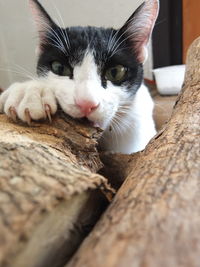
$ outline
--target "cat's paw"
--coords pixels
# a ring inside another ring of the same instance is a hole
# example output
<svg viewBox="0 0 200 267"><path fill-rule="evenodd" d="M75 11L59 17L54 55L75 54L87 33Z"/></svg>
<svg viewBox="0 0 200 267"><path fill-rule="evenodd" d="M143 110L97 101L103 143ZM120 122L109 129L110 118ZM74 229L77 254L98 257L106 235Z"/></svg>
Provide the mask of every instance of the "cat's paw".
<svg viewBox="0 0 200 267"><path fill-rule="evenodd" d="M31 120L39 120L48 118L51 122L51 116L56 112L57 108L56 98L55 97L52 89L45 86L44 82L37 80L32 80L27 82L19 83L15 83L12 85L0 95L0 112L4 113L15 121L18 118L24 122L27 122L30 126Z"/></svg>

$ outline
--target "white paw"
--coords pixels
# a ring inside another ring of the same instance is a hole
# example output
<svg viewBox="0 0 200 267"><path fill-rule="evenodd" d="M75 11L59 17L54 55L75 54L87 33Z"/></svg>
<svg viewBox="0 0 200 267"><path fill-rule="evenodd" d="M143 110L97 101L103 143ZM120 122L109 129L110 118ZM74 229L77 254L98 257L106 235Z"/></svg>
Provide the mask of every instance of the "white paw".
<svg viewBox="0 0 200 267"><path fill-rule="evenodd" d="M46 87L44 82L37 80L32 80L27 82L19 83L15 83L12 85L0 95L0 112L3 113L3 112L16 121L17 117L23 121L29 124L31 123L31 120L36 120L49 118L51 122L51 116L56 112L57 108L56 98L55 97L52 88Z"/></svg>

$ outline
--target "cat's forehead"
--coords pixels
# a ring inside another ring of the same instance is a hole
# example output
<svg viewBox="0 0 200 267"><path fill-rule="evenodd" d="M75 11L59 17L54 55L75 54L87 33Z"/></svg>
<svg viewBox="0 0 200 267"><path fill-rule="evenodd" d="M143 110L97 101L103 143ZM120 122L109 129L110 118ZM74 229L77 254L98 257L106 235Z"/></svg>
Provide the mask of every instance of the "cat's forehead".
<svg viewBox="0 0 200 267"><path fill-rule="evenodd" d="M76 44L76 42L79 42L79 45L89 45L91 48L100 46L106 48L109 41L111 41L112 38L117 31L116 30L112 28L94 27L89 26L87 27L74 27L66 28L65 31L66 33L69 37L72 43Z"/></svg>
<svg viewBox="0 0 200 267"><path fill-rule="evenodd" d="M112 38L116 32L116 30L110 28L110 29L101 28L93 27L72 27L66 29L66 34L68 35L70 44L70 48L72 55L74 51L74 53L78 53L84 55L87 50L93 51L94 56L97 61L101 61L107 57L109 53Z"/></svg>
<svg viewBox="0 0 200 267"><path fill-rule="evenodd" d="M56 48L62 52L68 55L72 65L82 62L84 56L88 50L92 52L97 63L106 60L111 52L116 40L117 30L111 28L93 27L90 26L86 27L71 27L62 29L58 27L54 29L50 29L47 37L47 41L45 45L47 44L47 49L43 49L45 53L49 50L49 46Z"/></svg>

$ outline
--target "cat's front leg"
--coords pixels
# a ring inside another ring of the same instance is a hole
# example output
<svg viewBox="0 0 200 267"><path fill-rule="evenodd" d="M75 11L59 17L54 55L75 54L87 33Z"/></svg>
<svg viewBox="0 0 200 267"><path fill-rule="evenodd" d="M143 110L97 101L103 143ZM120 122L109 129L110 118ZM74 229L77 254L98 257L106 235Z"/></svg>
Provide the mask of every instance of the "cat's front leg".
<svg viewBox="0 0 200 267"><path fill-rule="evenodd" d="M51 116L56 112L57 106L56 99L54 95L53 89L47 86L44 81L37 79L39 80L33 80L20 83L14 83L6 90L0 95L0 112L5 114L15 120L18 118L24 122L30 124L31 120L37 120L49 118L51 121Z"/></svg>

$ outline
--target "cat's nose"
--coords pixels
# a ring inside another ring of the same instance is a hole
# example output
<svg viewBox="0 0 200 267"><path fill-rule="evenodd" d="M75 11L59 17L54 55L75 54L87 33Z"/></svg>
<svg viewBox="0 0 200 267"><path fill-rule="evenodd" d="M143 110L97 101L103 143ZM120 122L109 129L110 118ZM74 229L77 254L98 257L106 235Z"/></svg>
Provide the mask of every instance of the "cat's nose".
<svg viewBox="0 0 200 267"><path fill-rule="evenodd" d="M89 115L98 108L99 104L99 102L92 101L82 100L76 100L75 102L76 104L79 108L83 114L83 115L87 117Z"/></svg>

